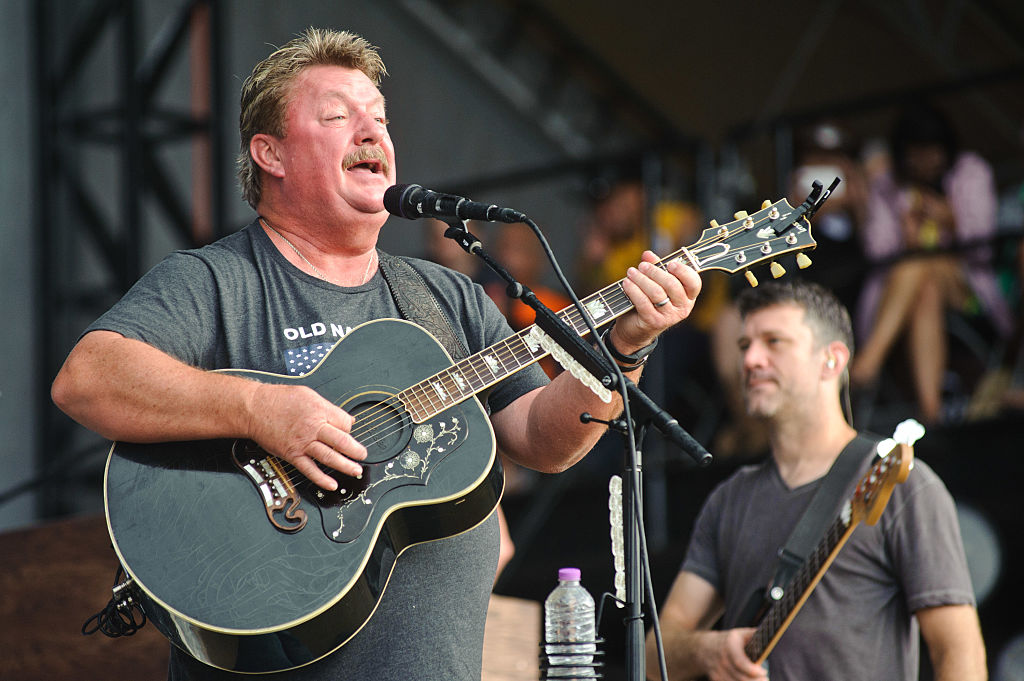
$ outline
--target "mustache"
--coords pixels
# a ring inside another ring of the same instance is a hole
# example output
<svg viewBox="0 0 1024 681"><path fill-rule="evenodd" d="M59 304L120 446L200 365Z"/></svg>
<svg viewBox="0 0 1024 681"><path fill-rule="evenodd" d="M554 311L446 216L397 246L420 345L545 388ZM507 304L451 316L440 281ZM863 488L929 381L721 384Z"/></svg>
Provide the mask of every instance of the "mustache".
<svg viewBox="0 0 1024 681"><path fill-rule="evenodd" d="M382 170L386 175L390 170L390 166L385 153L379 146L365 146L359 148L355 151L348 154L343 157L343 167L346 171L355 165L363 162L375 160L380 162Z"/></svg>
<svg viewBox="0 0 1024 681"><path fill-rule="evenodd" d="M767 371L752 370L744 372L743 378L744 380L744 384L747 385L752 381L768 379L769 380L775 380L774 373Z"/></svg>

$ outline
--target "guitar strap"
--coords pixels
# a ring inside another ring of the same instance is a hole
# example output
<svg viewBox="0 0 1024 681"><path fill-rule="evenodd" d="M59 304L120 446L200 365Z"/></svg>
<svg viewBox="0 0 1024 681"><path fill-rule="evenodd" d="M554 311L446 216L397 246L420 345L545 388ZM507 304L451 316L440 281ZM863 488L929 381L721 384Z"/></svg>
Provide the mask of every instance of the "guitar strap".
<svg viewBox="0 0 1024 681"><path fill-rule="evenodd" d="M784 546L778 551L779 562L774 576L769 586L769 594L777 587L785 588L798 569L818 544L825 530L834 519L837 501L857 475L868 453L877 445L878 439L858 433L844 448L829 470L804 513L792 531Z"/></svg>
<svg viewBox="0 0 1024 681"><path fill-rule="evenodd" d="M434 296L429 290L421 275L404 259L379 251L379 264L382 275L403 318L420 325L442 344L454 360L459 360L469 356L468 351L455 332L452 324Z"/></svg>
<svg viewBox="0 0 1024 681"><path fill-rule="evenodd" d="M859 433L843 449L829 470L805 511L795 526L783 547L779 550L776 570L766 589L757 588L751 595L740 614L740 621L746 626L756 626L772 601L780 599L785 592L785 588L809 555L815 549L826 529L834 519L837 501L850 483L854 480L867 454L879 440Z"/></svg>

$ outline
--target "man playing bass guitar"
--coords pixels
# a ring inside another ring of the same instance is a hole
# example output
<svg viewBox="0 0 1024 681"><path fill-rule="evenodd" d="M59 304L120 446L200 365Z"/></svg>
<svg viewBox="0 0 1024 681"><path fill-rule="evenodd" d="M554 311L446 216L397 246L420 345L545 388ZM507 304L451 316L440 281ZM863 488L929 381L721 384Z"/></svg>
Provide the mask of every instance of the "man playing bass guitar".
<svg viewBox="0 0 1024 681"><path fill-rule="evenodd" d="M840 395L853 347L850 316L831 293L814 284L795 281L784 284L774 282L742 293L738 301L743 321L740 344L746 410L769 424L771 455L761 464L744 466L712 492L698 517L682 567L660 612L665 660L670 680L705 676L715 681L770 679L774 681L824 679L835 681L894 679L917 681L919 660L918 630L927 646L936 679L947 681L987 678L985 652L953 500L938 476L919 459L903 485L898 485L876 524L857 527L771 652L766 669L752 661L745 649L755 630L742 618L753 591L771 582L778 553L842 450L858 434L844 418ZM647 639L648 678L660 678L654 632ZM859 470L867 469L871 458L865 454Z"/></svg>

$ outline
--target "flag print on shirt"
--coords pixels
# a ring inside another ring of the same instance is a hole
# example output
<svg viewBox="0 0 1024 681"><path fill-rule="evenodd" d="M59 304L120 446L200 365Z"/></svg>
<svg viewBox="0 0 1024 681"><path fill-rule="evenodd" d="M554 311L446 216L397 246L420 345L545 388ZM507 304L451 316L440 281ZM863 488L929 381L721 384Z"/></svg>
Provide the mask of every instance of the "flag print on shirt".
<svg viewBox="0 0 1024 681"><path fill-rule="evenodd" d="M333 344L325 343L321 343L304 347L286 350L285 355L287 370L290 375L301 376L307 373L317 366L319 362L323 359L333 346Z"/></svg>

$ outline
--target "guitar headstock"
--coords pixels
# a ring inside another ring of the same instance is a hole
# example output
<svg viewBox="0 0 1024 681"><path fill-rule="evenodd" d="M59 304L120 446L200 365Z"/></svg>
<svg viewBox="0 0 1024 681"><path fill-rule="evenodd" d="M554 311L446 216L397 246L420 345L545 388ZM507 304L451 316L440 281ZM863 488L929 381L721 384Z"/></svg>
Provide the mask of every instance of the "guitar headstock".
<svg viewBox="0 0 1024 681"><path fill-rule="evenodd" d="M893 446L871 469L859 482L851 502L851 509L854 521L861 521L869 525L874 525L882 514L896 484L904 482L907 478L912 467L913 457L913 449L911 444L886 440Z"/></svg>
<svg viewBox="0 0 1024 681"><path fill-rule="evenodd" d="M795 252L798 266L802 270L812 263L802 250L813 249L817 245L811 234L809 219L832 193L840 181L837 177L828 189L823 191L822 183L815 181L808 197L798 208L793 208L785 198L773 203L767 200L763 202L760 210L752 214L742 211L735 213L733 221L721 226L714 220L688 252L696 262L698 271L717 269L733 274L746 269L746 277L751 286L758 286L758 281L749 268L765 261L771 261L771 276L778 278L785 274L785 269L776 261L778 257Z"/></svg>
<svg viewBox="0 0 1024 681"><path fill-rule="evenodd" d="M760 211L748 215L745 211L736 212L733 221L721 226L713 220L710 227L705 229L698 241L690 250L701 269L717 269L732 273L747 270L747 280L755 287L758 282L748 268L766 261L772 261L772 274L776 279L786 272L776 260L782 255L814 248L816 243L811 234L809 222L802 211L792 207L785 198L773 203L765 200ZM797 262L801 269L810 265L810 258L799 252Z"/></svg>

